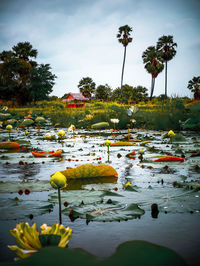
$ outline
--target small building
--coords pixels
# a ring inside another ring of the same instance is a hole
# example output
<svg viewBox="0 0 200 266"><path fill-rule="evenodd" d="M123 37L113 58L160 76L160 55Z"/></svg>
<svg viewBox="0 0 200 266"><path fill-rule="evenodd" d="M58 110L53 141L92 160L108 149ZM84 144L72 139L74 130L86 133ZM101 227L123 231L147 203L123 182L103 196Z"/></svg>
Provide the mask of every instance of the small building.
<svg viewBox="0 0 200 266"><path fill-rule="evenodd" d="M62 100L62 102L66 102L67 104L66 103L66 108L81 108L85 106L85 102L90 100L90 99L85 97L82 93L69 93L66 97L66 98Z"/></svg>

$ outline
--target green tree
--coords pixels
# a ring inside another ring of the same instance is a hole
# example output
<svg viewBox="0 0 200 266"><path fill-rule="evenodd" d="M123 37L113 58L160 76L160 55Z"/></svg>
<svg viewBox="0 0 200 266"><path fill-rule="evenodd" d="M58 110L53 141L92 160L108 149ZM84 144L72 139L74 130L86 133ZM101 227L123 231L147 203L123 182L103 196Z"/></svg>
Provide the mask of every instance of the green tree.
<svg viewBox="0 0 200 266"><path fill-rule="evenodd" d="M150 99L151 100L153 95L155 84L155 80L158 75L164 68L163 62L162 61L161 52L157 50L154 46L150 46L142 53L143 63L145 64L145 68L147 71L147 72L151 74L152 78L151 88Z"/></svg>
<svg viewBox="0 0 200 266"><path fill-rule="evenodd" d="M142 86L138 86L133 88L133 93L132 100L134 103L138 103L142 101L145 102L149 101L148 100L148 95L147 90L148 92L147 88L146 88Z"/></svg>
<svg viewBox="0 0 200 266"><path fill-rule="evenodd" d="M21 43L20 42L9 51L3 51L0 55L0 82L1 98L7 100L14 99L21 105L25 105L26 103L41 97L41 94L46 94L50 93L51 89L47 89L46 86L49 81L49 77L46 72L48 67L44 67L45 65L38 66L37 62L32 60L32 58L36 58L37 54L37 50L32 48L32 45L28 42ZM35 85L35 74L40 75L39 73L43 70L44 70L41 76L40 81L40 85L38 82L36 87ZM56 76L52 76L53 82Z"/></svg>
<svg viewBox="0 0 200 266"><path fill-rule="evenodd" d="M92 95L95 91L95 87L96 85L90 77L84 77L86 78L82 78L79 82L78 87L81 93L86 97L91 97Z"/></svg>
<svg viewBox="0 0 200 266"><path fill-rule="evenodd" d="M199 101L200 97L200 76L196 76L198 77L193 77L193 79L188 82L188 84L187 88L191 90L194 94L194 99L198 99Z"/></svg>
<svg viewBox="0 0 200 266"><path fill-rule="evenodd" d="M121 81L121 89L122 91L123 81L124 70L126 55L126 48L129 43L132 42L132 38L130 36L131 31L132 33L132 28L127 25L126 25L119 27L117 37L118 41L124 46L124 55L122 68Z"/></svg>
<svg viewBox="0 0 200 266"><path fill-rule="evenodd" d="M112 96L112 100L116 101L120 103L127 104L129 104L133 102L134 89L133 87L126 84L122 86L122 89L118 88L113 91Z"/></svg>
<svg viewBox="0 0 200 266"><path fill-rule="evenodd" d="M165 94L167 97L167 67L168 61L170 61L176 54L175 46L176 48L177 46L177 44L173 42L173 36L170 35L166 36L164 35L158 39L157 46L157 50L161 52L161 56L163 60L165 63Z"/></svg>
<svg viewBox="0 0 200 266"><path fill-rule="evenodd" d="M97 99L107 101L110 99L111 95L111 89L108 84L104 84L106 85L100 85L96 88L95 93L95 99Z"/></svg>
<svg viewBox="0 0 200 266"><path fill-rule="evenodd" d="M48 95L54 90L52 89L55 83L54 81L56 77L55 75L50 72L51 68L49 64L41 64L34 68L31 72L30 82L30 86L28 87L29 95L29 101L35 101L48 99Z"/></svg>

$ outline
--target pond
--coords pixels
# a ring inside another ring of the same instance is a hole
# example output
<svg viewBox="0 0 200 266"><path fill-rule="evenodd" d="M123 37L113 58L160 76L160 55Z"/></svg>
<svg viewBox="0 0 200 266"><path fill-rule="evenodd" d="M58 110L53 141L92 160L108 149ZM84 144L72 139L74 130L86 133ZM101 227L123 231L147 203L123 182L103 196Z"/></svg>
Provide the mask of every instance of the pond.
<svg viewBox="0 0 200 266"><path fill-rule="evenodd" d="M23 146L20 150L15 151L9 150L0 150L0 229L1 239L0 243L1 261L12 261L16 255L6 247L17 243L8 230L14 228L18 222L26 221L30 224L36 222L38 228L44 223L51 225L59 220L58 202L57 191L50 186L50 176L56 172L86 164L92 164L99 165L104 164L112 166L118 172L118 180L110 179L99 182L98 178L93 181L87 179L83 182L78 181L68 186L66 190L61 191L62 209L62 223L73 230L72 237L68 245L69 249L79 247L100 258L104 258L112 255L120 244L132 240L145 240L171 249L177 253L190 265L199 265L200 261L199 251L200 243L199 216L200 208L200 137L198 133L185 131L181 133L183 137L180 141L171 141L167 138L162 138L164 132L133 129L131 133L132 146L110 146L109 161L108 160L107 148L104 144L107 138L113 143L123 140L127 137L127 130L120 130L114 135L108 130L76 130L74 139L69 131L62 143L57 140L45 140L44 137L47 132L57 136L58 129L52 128L51 130L41 129L39 137L36 129L30 129L28 136L23 129L13 130L11 134L11 139L27 146L27 140L31 144L27 147ZM39 158L32 155L31 150L46 151L58 150L63 149L62 157L49 157ZM154 161L167 155L184 158L184 162L178 161ZM8 138L8 131L0 131L1 142ZM69 215L70 209L79 214L72 219ZM142 149L144 150L143 159L139 158L138 152ZM130 159L127 154L135 151Z"/></svg>

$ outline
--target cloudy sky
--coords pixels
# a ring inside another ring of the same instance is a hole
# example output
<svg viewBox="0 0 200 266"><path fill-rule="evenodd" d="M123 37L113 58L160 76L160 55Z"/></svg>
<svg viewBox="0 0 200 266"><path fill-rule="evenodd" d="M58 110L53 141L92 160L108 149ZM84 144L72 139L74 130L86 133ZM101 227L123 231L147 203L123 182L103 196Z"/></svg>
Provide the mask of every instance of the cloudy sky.
<svg viewBox="0 0 200 266"><path fill-rule="evenodd" d="M29 41L38 52L37 62L42 63L50 63L52 71L57 77L52 95L61 96L68 92L79 92L77 86L82 77L91 77L97 86L107 84L113 89L120 86L121 72L123 57L123 46L117 41L116 36L119 27L128 24L133 30L133 41L127 48L127 53L124 77L124 83L132 86L143 85L150 91L151 76L145 71L142 59L142 53L148 46L155 45L159 37L163 35L173 35L174 40L177 44L177 55L168 63L168 96L193 96L187 88L188 81L194 77L200 75L200 0L83 0L0 0L0 51L9 50L19 42ZM164 94L164 71L156 78L155 95Z"/></svg>

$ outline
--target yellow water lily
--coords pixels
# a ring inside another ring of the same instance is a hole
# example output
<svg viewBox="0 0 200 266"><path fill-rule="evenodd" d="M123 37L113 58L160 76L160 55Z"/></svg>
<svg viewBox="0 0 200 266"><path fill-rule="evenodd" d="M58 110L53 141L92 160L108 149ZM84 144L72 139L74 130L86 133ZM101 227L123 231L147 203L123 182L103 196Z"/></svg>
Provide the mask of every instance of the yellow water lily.
<svg viewBox="0 0 200 266"><path fill-rule="evenodd" d="M11 126L13 125L7 125L6 128L8 131L11 131L13 127Z"/></svg>
<svg viewBox="0 0 200 266"><path fill-rule="evenodd" d="M144 154L144 150L142 149L141 149L137 152L142 155Z"/></svg>
<svg viewBox="0 0 200 266"><path fill-rule="evenodd" d="M58 188L61 189L66 187L67 186L66 179L66 178L61 172L57 171L56 173L51 176L50 183L53 188L58 189Z"/></svg>
<svg viewBox="0 0 200 266"><path fill-rule="evenodd" d="M72 123L68 129L69 133L71 131L73 131L75 130L75 127Z"/></svg>
<svg viewBox="0 0 200 266"><path fill-rule="evenodd" d="M23 222L16 225L16 228L10 230L10 233L16 238L16 242L21 246L21 248L16 245L8 245L8 248L12 250L21 258L26 258L37 251L42 248L42 245L40 241L40 236L45 235L56 235L60 236L60 240L58 244L58 247L65 247L68 243L71 237L72 231L72 229L68 227L66 228L61 223L60 225L56 223L51 226L47 226L46 224L41 225L41 233L40 235L36 227L36 223L35 223L31 226L30 227L28 223L24 222Z"/></svg>
<svg viewBox="0 0 200 266"><path fill-rule="evenodd" d="M63 130L59 130L58 133L57 133L60 138L63 138L65 135L65 131Z"/></svg>
<svg viewBox="0 0 200 266"><path fill-rule="evenodd" d="M168 135L171 139L171 137L175 136L175 134L171 129L168 133Z"/></svg>
<svg viewBox="0 0 200 266"><path fill-rule="evenodd" d="M131 187L133 187L133 185L129 182L127 182L124 186L124 188Z"/></svg>
<svg viewBox="0 0 200 266"><path fill-rule="evenodd" d="M106 146L110 146L111 145L111 141L107 139L105 142L105 144Z"/></svg>
<svg viewBox="0 0 200 266"><path fill-rule="evenodd" d="M46 133L45 138L45 139L50 140L52 136L51 135L50 133Z"/></svg>

